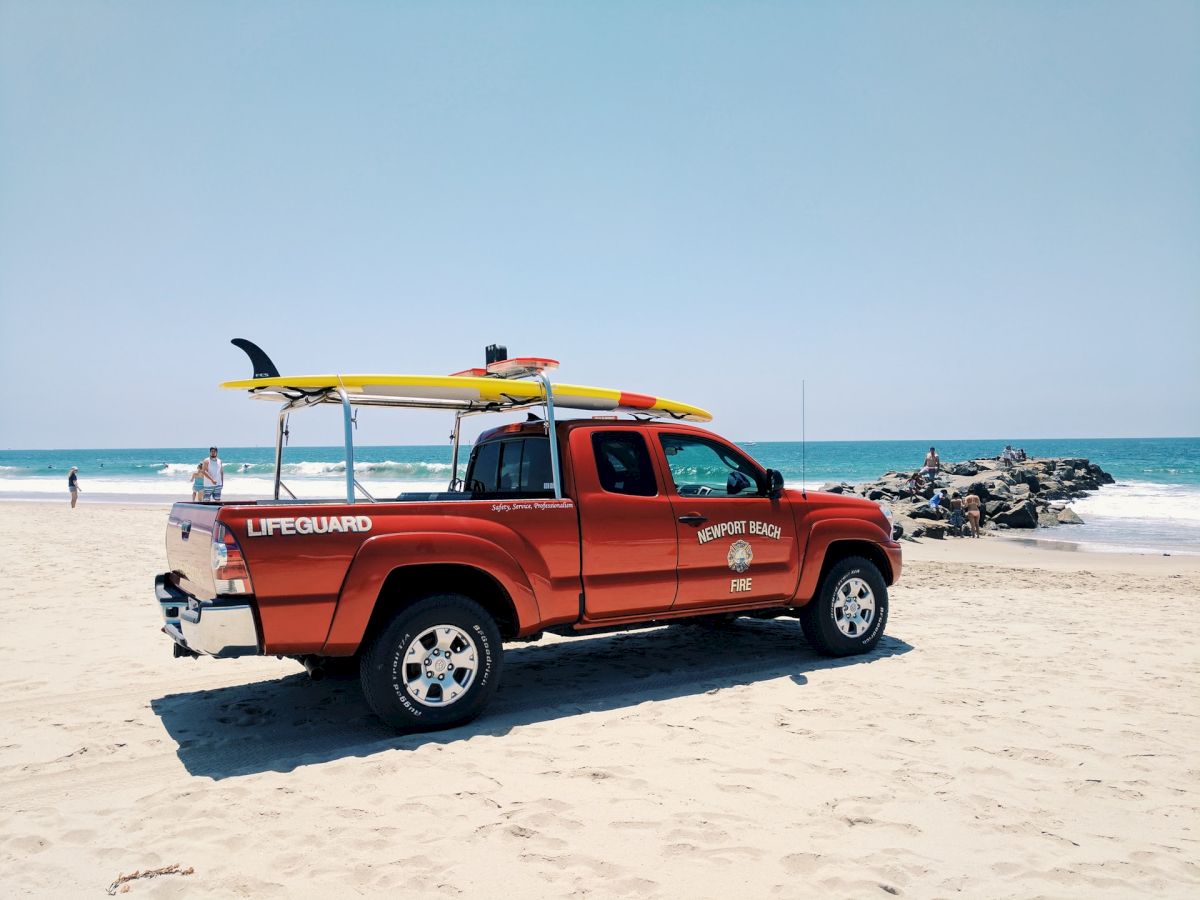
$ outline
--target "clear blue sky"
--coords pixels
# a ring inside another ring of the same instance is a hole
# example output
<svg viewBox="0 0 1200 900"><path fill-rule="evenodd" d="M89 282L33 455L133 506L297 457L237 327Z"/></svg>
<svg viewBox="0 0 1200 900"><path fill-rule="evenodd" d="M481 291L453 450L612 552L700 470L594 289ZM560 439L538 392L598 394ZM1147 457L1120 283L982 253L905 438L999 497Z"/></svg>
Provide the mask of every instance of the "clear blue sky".
<svg viewBox="0 0 1200 900"><path fill-rule="evenodd" d="M715 429L737 439L798 439L800 379L807 379L809 439L1200 435L1200 5L1194 2L750 3L57 2L0 0L0 377L0 448L267 444L274 426L271 408L214 387L250 371L232 336L258 341L286 372L449 372L480 361L485 343L563 360L559 379L658 394L713 409ZM441 442L445 416L373 413L368 443Z"/></svg>

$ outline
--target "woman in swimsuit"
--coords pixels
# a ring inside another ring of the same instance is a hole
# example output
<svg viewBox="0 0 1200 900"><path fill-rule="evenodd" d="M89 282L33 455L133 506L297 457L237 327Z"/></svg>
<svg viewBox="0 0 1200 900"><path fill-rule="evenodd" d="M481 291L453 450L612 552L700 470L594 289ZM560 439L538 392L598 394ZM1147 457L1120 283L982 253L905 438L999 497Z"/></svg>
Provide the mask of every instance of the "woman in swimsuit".
<svg viewBox="0 0 1200 900"><path fill-rule="evenodd" d="M202 464L198 464L193 474L192 483L192 502L198 502L203 499L204 477Z"/></svg>
<svg viewBox="0 0 1200 900"><path fill-rule="evenodd" d="M966 509L966 513L971 529L972 537L978 537L979 535L981 516L981 502L979 497L974 494L967 494L963 501Z"/></svg>

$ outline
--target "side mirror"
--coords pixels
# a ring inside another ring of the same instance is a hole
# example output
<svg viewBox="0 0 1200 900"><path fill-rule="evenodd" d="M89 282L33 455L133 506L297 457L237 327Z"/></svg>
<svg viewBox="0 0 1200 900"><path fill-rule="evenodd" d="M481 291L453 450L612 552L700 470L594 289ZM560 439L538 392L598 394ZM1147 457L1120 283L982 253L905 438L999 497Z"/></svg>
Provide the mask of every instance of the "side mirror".
<svg viewBox="0 0 1200 900"><path fill-rule="evenodd" d="M749 476L738 470L731 470L727 480L727 493L731 496L738 494L755 485Z"/></svg>
<svg viewBox="0 0 1200 900"><path fill-rule="evenodd" d="M784 485L784 480L782 474L777 470L771 469L767 469L768 485L767 492L767 496L772 499L776 499L781 495Z"/></svg>

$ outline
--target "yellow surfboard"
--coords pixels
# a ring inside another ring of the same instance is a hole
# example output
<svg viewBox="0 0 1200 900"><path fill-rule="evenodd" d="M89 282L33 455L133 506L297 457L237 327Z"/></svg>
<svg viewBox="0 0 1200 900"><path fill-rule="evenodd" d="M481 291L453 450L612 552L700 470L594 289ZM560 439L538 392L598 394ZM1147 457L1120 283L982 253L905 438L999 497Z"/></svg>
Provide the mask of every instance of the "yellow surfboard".
<svg viewBox="0 0 1200 900"><path fill-rule="evenodd" d="M543 397L543 387L538 381L462 375L344 374L265 377L225 382L220 387L274 394L285 400L306 392L343 389L353 403L356 398L373 398L415 401L404 405L417 406L421 400L431 401L430 407L468 409L489 407L524 406ZM713 416L704 409L663 398L613 389L554 383L553 388L554 407L617 414L624 413L694 422L710 422Z"/></svg>

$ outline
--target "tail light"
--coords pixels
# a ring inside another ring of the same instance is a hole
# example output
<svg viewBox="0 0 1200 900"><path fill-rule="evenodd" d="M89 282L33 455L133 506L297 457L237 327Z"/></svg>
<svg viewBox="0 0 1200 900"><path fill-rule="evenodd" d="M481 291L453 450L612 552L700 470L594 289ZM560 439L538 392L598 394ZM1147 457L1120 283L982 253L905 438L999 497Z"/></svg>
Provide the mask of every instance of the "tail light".
<svg viewBox="0 0 1200 900"><path fill-rule="evenodd" d="M221 594L253 594L253 587L247 564L239 544L231 531L224 525L218 522L214 530L211 548L211 557L216 593Z"/></svg>

